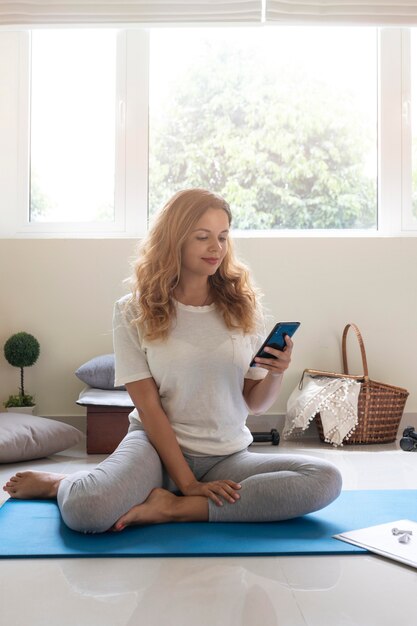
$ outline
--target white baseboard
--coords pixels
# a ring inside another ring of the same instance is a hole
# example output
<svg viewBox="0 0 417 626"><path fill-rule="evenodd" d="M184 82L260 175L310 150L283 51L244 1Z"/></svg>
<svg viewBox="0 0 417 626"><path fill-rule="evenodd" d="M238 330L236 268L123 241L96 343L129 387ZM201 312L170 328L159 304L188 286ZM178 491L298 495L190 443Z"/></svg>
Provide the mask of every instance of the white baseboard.
<svg viewBox="0 0 417 626"><path fill-rule="evenodd" d="M284 427L285 419L285 414L269 414L265 415L257 416L250 415L246 423L252 432L268 432L273 428L277 429L281 434ZM86 416L45 416L71 425L86 433ZM417 431L417 413L408 412L403 415L398 432L398 436L401 436L403 431L406 426L413 426ZM313 422L303 437L310 438L318 438L318 433L315 423Z"/></svg>

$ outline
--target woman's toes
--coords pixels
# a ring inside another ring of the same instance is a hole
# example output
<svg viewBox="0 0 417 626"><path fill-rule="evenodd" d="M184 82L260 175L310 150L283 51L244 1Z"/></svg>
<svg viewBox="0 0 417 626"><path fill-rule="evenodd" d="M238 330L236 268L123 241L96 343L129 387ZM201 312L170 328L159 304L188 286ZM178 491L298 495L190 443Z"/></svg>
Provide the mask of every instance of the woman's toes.
<svg viewBox="0 0 417 626"><path fill-rule="evenodd" d="M114 525L114 529L117 531L122 531L125 527L130 525L135 521L135 517L133 511L131 510L121 517Z"/></svg>
<svg viewBox="0 0 417 626"><path fill-rule="evenodd" d="M121 518L115 522L112 528L112 530L116 531L120 531L124 529L125 526L124 525L122 521L122 518Z"/></svg>

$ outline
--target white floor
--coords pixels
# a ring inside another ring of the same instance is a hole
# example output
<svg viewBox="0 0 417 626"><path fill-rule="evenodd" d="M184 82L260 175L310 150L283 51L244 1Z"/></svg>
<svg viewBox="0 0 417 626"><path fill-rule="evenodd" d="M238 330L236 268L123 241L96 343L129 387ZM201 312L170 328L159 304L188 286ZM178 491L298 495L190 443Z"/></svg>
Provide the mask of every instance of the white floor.
<svg viewBox="0 0 417 626"><path fill-rule="evenodd" d="M0 560L0 623L9 626L126 626L372 626L417 625L417 570L373 555L348 555L344 556L285 557L183 558L42 559ZM417 489L417 453L403 452L397 444L336 449L315 441L307 440L301 443L282 443L278 448L256 444L252 450L278 453L290 450L296 454L307 453L333 461L342 471L345 489ZM0 485L18 469L35 467L42 470L66 472L87 468L104 457L86 456L81 446L50 458L26 464L0 466Z"/></svg>

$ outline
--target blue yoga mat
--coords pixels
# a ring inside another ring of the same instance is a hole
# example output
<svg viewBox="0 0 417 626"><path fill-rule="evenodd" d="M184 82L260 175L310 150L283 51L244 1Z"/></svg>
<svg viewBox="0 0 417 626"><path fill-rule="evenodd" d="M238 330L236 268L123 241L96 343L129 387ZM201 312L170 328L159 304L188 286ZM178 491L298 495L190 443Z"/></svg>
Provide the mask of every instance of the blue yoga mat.
<svg viewBox="0 0 417 626"><path fill-rule="evenodd" d="M181 556L252 556L360 553L367 552L360 548L333 538L337 533L402 519L417 520L417 490L374 490L370 491L344 491L336 501L320 511L290 521L269 523L173 523L126 528L123 532L92 535L81 534L68 529L61 520L56 502L33 500L28 501L8 500L0 509L0 558L33 557L105 557L138 556L142 557Z"/></svg>

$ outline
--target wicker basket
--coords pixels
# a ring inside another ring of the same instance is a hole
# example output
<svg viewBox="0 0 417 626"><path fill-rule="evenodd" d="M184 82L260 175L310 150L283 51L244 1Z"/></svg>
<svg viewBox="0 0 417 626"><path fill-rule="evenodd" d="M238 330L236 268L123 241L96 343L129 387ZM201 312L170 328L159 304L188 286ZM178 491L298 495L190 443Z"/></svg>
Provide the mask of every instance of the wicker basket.
<svg viewBox="0 0 417 626"><path fill-rule="evenodd" d="M347 377L361 382L361 388L358 401L358 424L350 437L343 440L343 444L368 444L387 443L395 441L398 429L403 413L406 401L409 394L406 389L370 380L368 374L368 369L364 343L358 327L354 324L347 324L343 332L342 345L344 375L315 370L306 370L307 374L337 377ZM364 376L355 376L349 375L346 348L346 339L350 327L354 330L360 346ZM319 412L315 417L320 439L325 441Z"/></svg>

